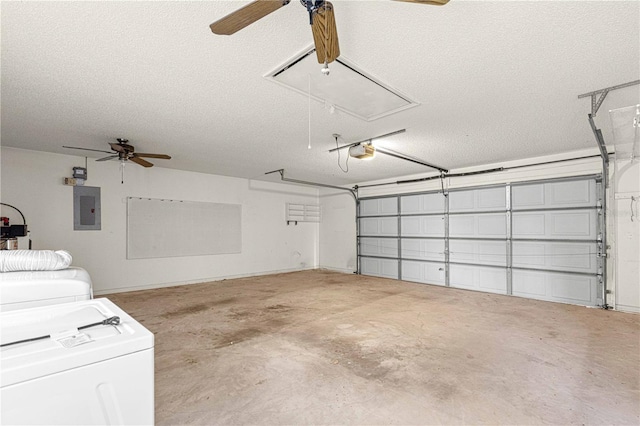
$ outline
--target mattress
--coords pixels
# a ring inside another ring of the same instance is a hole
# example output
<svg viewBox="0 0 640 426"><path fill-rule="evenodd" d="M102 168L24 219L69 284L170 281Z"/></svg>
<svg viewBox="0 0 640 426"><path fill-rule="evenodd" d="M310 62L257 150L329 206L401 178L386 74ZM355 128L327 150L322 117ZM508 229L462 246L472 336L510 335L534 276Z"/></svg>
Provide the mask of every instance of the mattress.
<svg viewBox="0 0 640 426"><path fill-rule="evenodd" d="M92 282L87 271L79 267L68 267L70 268L54 271L24 271L0 273L0 311L6 311L92 299Z"/></svg>

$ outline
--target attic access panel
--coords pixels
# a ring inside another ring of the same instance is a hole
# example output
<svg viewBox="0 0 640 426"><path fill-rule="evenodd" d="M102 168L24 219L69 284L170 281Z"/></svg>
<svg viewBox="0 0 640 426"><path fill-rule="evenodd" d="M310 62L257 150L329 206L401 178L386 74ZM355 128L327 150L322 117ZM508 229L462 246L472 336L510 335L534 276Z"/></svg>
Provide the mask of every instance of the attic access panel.
<svg viewBox="0 0 640 426"><path fill-rule="evenodd" d="M363 71L342 56L329 65L330 72L328 76L321 73L322 64L318 64L315 53L315 49L311 48L267 74L266 78L301 94L306 97L310 95L315 100L329 104L340 110L366 121L372 121L418 105L420 104Z"/></svg>

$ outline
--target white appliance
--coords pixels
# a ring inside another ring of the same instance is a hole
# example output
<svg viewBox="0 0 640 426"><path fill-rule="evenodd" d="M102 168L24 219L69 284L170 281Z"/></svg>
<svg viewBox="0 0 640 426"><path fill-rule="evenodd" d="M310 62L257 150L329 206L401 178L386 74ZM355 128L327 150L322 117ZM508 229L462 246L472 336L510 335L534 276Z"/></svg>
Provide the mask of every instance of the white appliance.
<svg viewBox="0 0 640 426"><path fill-rule="evenodd" d="M66 269L54 271L30 271L4 272L0 273L0 311L7 311L84 300L92 299L92 284L89 274L83 268L75 267L70 267Z"/></svg>
<svg viewBox="0 0 640 426"><path fill-rule="evenodd" d="M92 425L101 424L135 425L154 424L154 335L110 301L103 298L0 313L0 424ZM101 324L112 317L119 317L119 325Z"/></svg>

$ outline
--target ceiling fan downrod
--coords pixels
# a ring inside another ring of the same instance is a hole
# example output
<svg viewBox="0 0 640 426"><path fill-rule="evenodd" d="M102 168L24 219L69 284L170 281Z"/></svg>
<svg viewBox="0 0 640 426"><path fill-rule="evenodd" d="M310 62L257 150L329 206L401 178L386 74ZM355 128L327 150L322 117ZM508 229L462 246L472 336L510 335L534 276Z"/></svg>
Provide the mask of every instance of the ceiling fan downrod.
<svg viewBox="0 0 640 426"><path fill-rule="evenodd" d="M319 9L324 4L325 0L312 0L300 0L301 4L306 7L308 14L309 12L309 24L313 26L313 13Z"/></svg>

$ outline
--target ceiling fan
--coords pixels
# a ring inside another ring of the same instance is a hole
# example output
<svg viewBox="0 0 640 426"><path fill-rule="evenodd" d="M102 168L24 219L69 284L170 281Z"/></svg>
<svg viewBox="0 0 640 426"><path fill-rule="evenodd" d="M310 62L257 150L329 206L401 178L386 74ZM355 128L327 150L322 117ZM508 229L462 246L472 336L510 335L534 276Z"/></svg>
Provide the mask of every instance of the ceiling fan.
<svg viewBox="0 0 640 426"><path fill-rule="evenodd" d="M309 19L312 30L318 62L326 65L334 60L340 55L337 31L333 7L329 1L321 0L300 0L301 4L305 7L309 15ZM254 0L254 1L211 24L210 28L213 33L221 35L231 35L284 6L290 3L290 0ZM398 1L432 5L445 5L450 0L394 0Z"/></svg>
<svg viewBox="0 0 640 426"><path fill-rule="evenodd" d="M131 161L144 167L152 167L153 163L145 160L141 157L149 158L166 159L172 159L169 155L163 154L141 153L135 152L134 146L130 145L128 139L117 138L117 143L109 143L112 151L113 152L100 150L77 147L63 146L65 148L99 152L110 154L109 156L97 159L96 161L105 161L118 159L120 162Z"/></svg>

